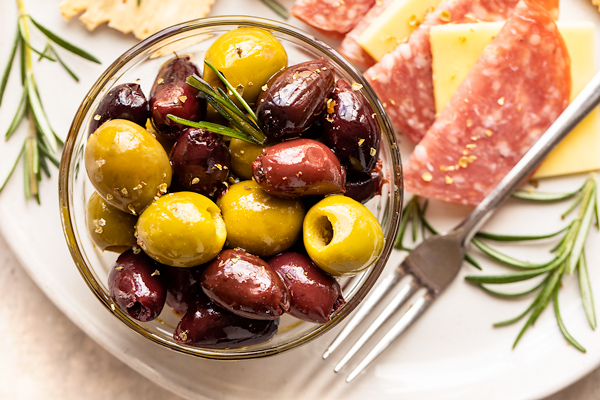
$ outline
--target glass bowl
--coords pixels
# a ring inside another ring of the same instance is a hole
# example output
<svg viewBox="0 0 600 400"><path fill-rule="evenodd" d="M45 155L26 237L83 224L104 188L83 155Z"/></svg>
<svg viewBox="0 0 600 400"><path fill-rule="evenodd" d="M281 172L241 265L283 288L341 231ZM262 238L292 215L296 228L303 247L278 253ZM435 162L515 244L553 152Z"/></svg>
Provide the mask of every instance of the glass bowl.
<svg viewBox="0 0 600 400"><path fill-rule="evenodd" d="M143 41L118 58L100 77L85 97L75 116L66 141L60 168L59 187L61 214L64 232L71 253L76 265L89 288L110 313L146 339L176 351L199 357L214 359L244 359L270 356L289 350L313 340L338 324L357 306L370 290L384 268L392 250L400 221L403 194L401 161L392 127L381 103L360 72L328 45L294 27L274 21L244 16L240 17L219 17L200 19L168 28ZM376 196L366 204L379 221L383 229L385 242L382 254L376 264L352 278L340 279L346 304L325 324L313 324L285 315L281 318L278 333L268 342L242 348L219 350L194 347L177 343L172 336L179 319L167 305L155 321L144 323L133 319L119 309L109 297L107 285L108 273L118 254L97 249L87 234L85 217L86 203L94 190L83 166L83 156L88 134L88 126L99 103L106 92L116 85L128 82L138 82L147 95L159 69L164 62L173 57L173 53L190 54L196 64L201 65L205 51L218 36L240 26L256 27L270 30L282 43L288 53L289 65L321 57L329 60L334 66L337 77L362 85L359 90L364 94L375 112L382 134L380 157L382 161L385 181L381 195Z"/></svg>

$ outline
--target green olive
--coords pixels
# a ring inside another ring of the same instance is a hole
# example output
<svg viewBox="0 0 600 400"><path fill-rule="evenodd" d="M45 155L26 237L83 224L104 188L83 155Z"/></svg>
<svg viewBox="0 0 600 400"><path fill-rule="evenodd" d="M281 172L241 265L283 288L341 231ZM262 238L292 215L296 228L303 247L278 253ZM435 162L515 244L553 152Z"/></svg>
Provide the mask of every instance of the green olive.
<svg viewBox="0 0 600 400"><path fill-rule="evenodd" d="M136 227L136 235L138 243L144 252L157 261L170 266L179 267L191 267L205 263L217 256L223 247L227 234L226 228L219 209L216 204L206 197L195 192L178 192L165 195L155 201L140 215Z"/></svg>
<svg viewBox="0 0 600 400"><path fill-rule="evenodd" d="M272 196L265 192L253 181L242 181L231 186L227 192L217 202L221 210L228 231L227 246L234 248L238 247L260 257L267 257L286 250L290 247L299 239L302 229L302 223L305 213L304 205L299 199L283 198Z"/></svg>
<svg viewBox="0 0 600 400"><path fill-rule="evenodd" d="M142 127L130 121L119 119L114 119L103 124L89 137L84 157L87 174L93 185L103 199L120 210L133 214L138 214L146 208L155 198L165 193L171 182L172 173L168 155L156 138Z"/></svg>
<svg viewBox="0 0 600 400"><path fill-rule="evenodd" d="M262 153L263 146L246 142L232 137L229 144L229 148L231 155L231 169L234 174L241 179L252 179L252 162L256 160L257 156Z"/></svg>
<svg viewBox="0 0 600 400"><path fill-rule="evenodd" d="M272 76L287 66L287 54L282 44L269 31L257 28L242 27L228 32L218 38L208 49L205 56L205 60L210 62L238 91L247 102L255 103L263 87ZM221 80L206 66L204 72L204 79L214 86L221 86Z"/></svg>
<svg viewBox="0 0 600 400"><path fill-rule="evenodd" d="M111 251L121 253L131 248L136 245L136 239L134 234L137 217L117 209L109 204L95 191L87 202L86 209L86 223L90 237L96 246L102 250Z"/></svg>
<svg viewBox="0 0 600 400"><path fill-rule="evenodd" d="M370 211L360 203L348 197L341 195L333 195L325 198L317 203L307 212L303 225L303 234L304 244L309 256L317 266L333 276L354 274L367 268L377 261L382 251L384 240L382 229L378 221Z"/></svg>

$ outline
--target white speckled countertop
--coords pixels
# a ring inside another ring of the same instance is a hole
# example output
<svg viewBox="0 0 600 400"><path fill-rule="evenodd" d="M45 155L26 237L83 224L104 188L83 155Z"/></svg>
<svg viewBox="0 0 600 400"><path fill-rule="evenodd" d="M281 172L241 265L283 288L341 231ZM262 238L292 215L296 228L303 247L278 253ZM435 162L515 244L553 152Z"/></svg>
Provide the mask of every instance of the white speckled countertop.
<svg viewBox="0 0 600 400"><path fill-rule="evenodd" d="M61 400L76 399L89 400L118 398L122 400L138 399L151 400L176 400L181 399L149 381L112 356L93 341L56 308L27 275L0 235L0 300L2 304L0 311L0 399L22 400L29 399ZM586 377L544 400L600 400L600 368Z"/></svg>

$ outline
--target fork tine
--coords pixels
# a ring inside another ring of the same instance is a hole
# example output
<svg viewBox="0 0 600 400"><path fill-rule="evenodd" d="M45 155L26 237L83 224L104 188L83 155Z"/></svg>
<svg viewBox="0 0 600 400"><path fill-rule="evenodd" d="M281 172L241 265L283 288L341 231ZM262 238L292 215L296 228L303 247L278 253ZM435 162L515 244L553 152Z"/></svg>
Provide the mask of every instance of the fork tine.
<svg viewBox="0 0 600 400"><path fill-rule="evenodd" d="M398 268L391 273L385 276L384 278L358 309L352 318L339 333L323 354L322 358L327 359L343 342L363 320L385 295L387 295L392 289L406 274L403 269Z"/></svg>
<svg viewBox="0 0 600 400"><path fill-rule="evenodd" d="M399 291L376 319L355 343L334 368L334 372L339 372L347 363L362 347L391 316L397 312L420 287L414 283L414 277L411 275L407 275L410 279L406 282L404 284Z"/></svg>
<svg viewBox="0 0 600 400"><path fill-rule="evenodd" d="M427 292L420 295L415 302L392 328L377 344L346 378L346 382L350 382L353 380L373 361L399 336L419 318L429 306L434 299Z"/></svg>

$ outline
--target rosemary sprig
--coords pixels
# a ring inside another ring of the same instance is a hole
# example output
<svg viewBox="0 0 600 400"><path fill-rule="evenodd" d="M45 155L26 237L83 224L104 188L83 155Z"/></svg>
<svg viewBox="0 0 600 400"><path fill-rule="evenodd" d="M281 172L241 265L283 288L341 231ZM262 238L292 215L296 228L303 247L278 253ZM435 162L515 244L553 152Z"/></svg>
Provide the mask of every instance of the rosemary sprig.
<svg viewBox="0 0 600 400"><path fill-rule="evenodd" d="M78 77L66 64L59 55L54 46L58 46L89 61L100 63L100 61L89 53L65 40L42 25L30 16L26 11L24 0L16 0L18 8L17 28L10 55L0 82L0 104L1 106L10 74L17 58L20 65L20 73L23 90L14 116L5 134L5 140L9 140L25 120L29 122L26 136L22 146L7 176L0 185L0 192L2 191L13 174L19 161L23 158L25 195L27 199L35 198L39 204L39 183L42 178L42 174L49 176L48 164L58 165L58 154L62 141L53 130L42 103L34 73L32 53L37 53L39 57L53 62L57 62L78 82ZM30 36L30 23L46 37L47 41L44 51L40 51L33 47Z"/></svg>
<svg viewBox="0 0 600 400"><path fill-rule="evenodd" d="M201 128L219 134L237 138L255 144L263 144L266 140L266 136L260 128L255 114L247 103L219 71L209 62L205 61L206 65L214 72L248 113L250 118L232 101L227 93L221 88L214 88L199 76L194 74L187 78L186 83L203 93L208 103L226 119L235 129L216 124L205 122L191 121L170 115L167 116L174 121L187 126Z"/></svg>
<svg viewBox="0 0 600 400"><path fill-rule="evenodd" d="M532 326L543 311L552 300L554 312L560 331L568 342L581 351L586 351L568 332L560 313L558 298L559 290L566 276L577 271L582 304L592 330L596 328L597 323L591 286L585 256L584 247L588 234L593 223L598 227L597 184L595 177L589 177L581 187L574 191L566 193L548 193L528 191L518 191L512 196L518 199L535 202L554 202L572 199L572 203L561 216L562 220L579 207L578 215L563 228L547 234L527 235L507 235L479 232L471 242L476 248L499 264L518 271L500 275L472 275L464 278L481 288L485 292L498 298L520 298L537 293L525 311L511 319L495 323L495 327L506 326L517 322L530 315L513 343L514 348L528 328ZM421 200L415 195L407 204L404 210L395 247L410 252L410 247L404 245L404 239L411 223L413 243L438 232L425 218L426 200L421 206ZM552 257L544 262L523 261L502 252L489 245L484 241L509 242L521 242L553 239L558 238L558 243L551 249ZM488 285L506 284L525 281L534 278L540 279L531 288L517 292L505 292L492 289ZM481 267L472 255L467 253L464 260L480 269ZM418 233L418 224L422 225L420 239Z"/></svg>
<svg viewBox="0 0 600 400"><path fill-rule="evenodd" d="M281 4L276 0L261 0L262 2L274 12L282 18L287 20L289 17L289 13L287 9Z"/></svg>

